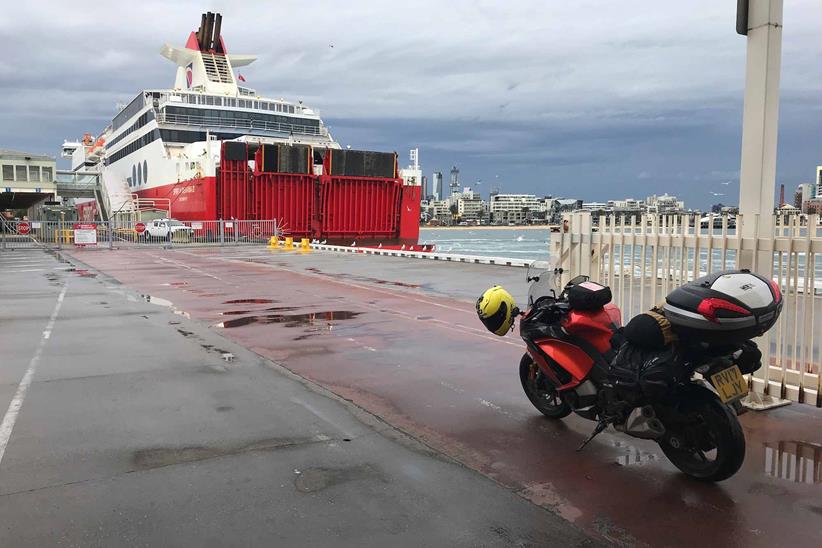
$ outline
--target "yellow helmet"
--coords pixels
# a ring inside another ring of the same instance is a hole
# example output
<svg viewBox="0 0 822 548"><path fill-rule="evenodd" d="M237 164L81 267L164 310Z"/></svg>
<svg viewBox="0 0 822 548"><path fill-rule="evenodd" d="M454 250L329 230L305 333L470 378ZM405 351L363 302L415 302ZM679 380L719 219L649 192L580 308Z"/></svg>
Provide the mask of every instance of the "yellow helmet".
<svg viewBox="0 0 822 548"><path fill-rule="evenodd" d="M489 331L499 336L503 336L511 330L514 321L514 317L518 312L514 298L503 287L496 285L485 291L477 301L476 308L478 317Z"/></svg>

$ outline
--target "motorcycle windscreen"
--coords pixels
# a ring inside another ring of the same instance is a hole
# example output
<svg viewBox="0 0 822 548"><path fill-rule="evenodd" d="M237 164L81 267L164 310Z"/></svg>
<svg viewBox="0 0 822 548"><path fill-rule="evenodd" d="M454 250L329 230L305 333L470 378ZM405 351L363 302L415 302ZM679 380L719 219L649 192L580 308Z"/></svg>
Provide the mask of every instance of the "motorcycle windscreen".
<svg viewBox="0 0 822 548"><path fill-rule="evenodd" d="M543 297L550 297L555 298L561 291L561 274L558 270L560 264L555 260L547 261L534 261L528 265L526 273L526 280L529 284L528 299L528 304L532 305L538 300Z"/></svg>
<svg viewBox="0 0 822 548"><path fill-rule="evenodd" d="M535 342L541 351L557 364L570 374L572 381L557 387L558 391L574 387L581 383L587 376L594 364L594 360L580 348L572 344L562 341L554 339ZM543 369L550 368L548 364L538 356L534 358Z"/></svg>

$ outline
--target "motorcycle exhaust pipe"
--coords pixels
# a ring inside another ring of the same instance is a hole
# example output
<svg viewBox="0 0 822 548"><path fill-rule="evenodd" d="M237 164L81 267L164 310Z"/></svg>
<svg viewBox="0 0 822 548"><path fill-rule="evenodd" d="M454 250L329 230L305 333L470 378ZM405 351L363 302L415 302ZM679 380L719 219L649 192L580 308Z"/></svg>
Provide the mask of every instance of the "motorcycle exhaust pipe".
<svg viewBox="0 0 822 548"><path fill-rule="evenodd" d="M624 424L620 425L615 425L615 428L631 436L643 439L657 439L661 437L665 434L665 428L662 423L656 416L652 406L648 405L634 408L629 415Z"/></svg>

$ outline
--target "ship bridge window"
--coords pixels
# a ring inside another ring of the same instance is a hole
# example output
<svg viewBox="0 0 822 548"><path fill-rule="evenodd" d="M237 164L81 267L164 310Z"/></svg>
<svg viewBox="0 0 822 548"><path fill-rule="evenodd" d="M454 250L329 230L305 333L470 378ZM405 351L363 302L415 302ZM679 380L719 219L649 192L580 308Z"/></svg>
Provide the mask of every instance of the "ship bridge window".
<svg viewBox="0 0 822 548"><path fill-rule="evenodd" d="M40 182L40 167L36 166L29 166L29 181L34 182Z"/></svg>
<svg viewBox="0 0 822 548"><path fill-rule="evenodd" d="M15 166L16 170L16 181L27 181L27 170L26 166L22 166L18 165L19 166Z"/></svg>
<svg viewBox="0 0 822 548"><path fill-rule="evenodd" d="M2 165L2 177L4 181L14 181L14 166L10 165Z"/></svg>

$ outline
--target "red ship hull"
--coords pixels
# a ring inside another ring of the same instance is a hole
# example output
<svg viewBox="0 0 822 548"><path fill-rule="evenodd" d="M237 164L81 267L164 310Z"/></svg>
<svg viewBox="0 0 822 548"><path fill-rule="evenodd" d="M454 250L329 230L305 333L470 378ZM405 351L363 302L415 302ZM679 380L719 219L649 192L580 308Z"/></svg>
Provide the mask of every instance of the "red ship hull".
<svg viewBox="0 0 822 548"><path fill-rule="evenodd" d="M417 245L419 236L420 186L403 185L402 179L385 179L362 177L334 177L278 173L238 173L225 166L216 177L204 177L136 191L140 199L158 199L158 207L170 202L172 217L183 221L228 219L277 220L289 235L299 238L305 237L343 245Z"/></svg>

